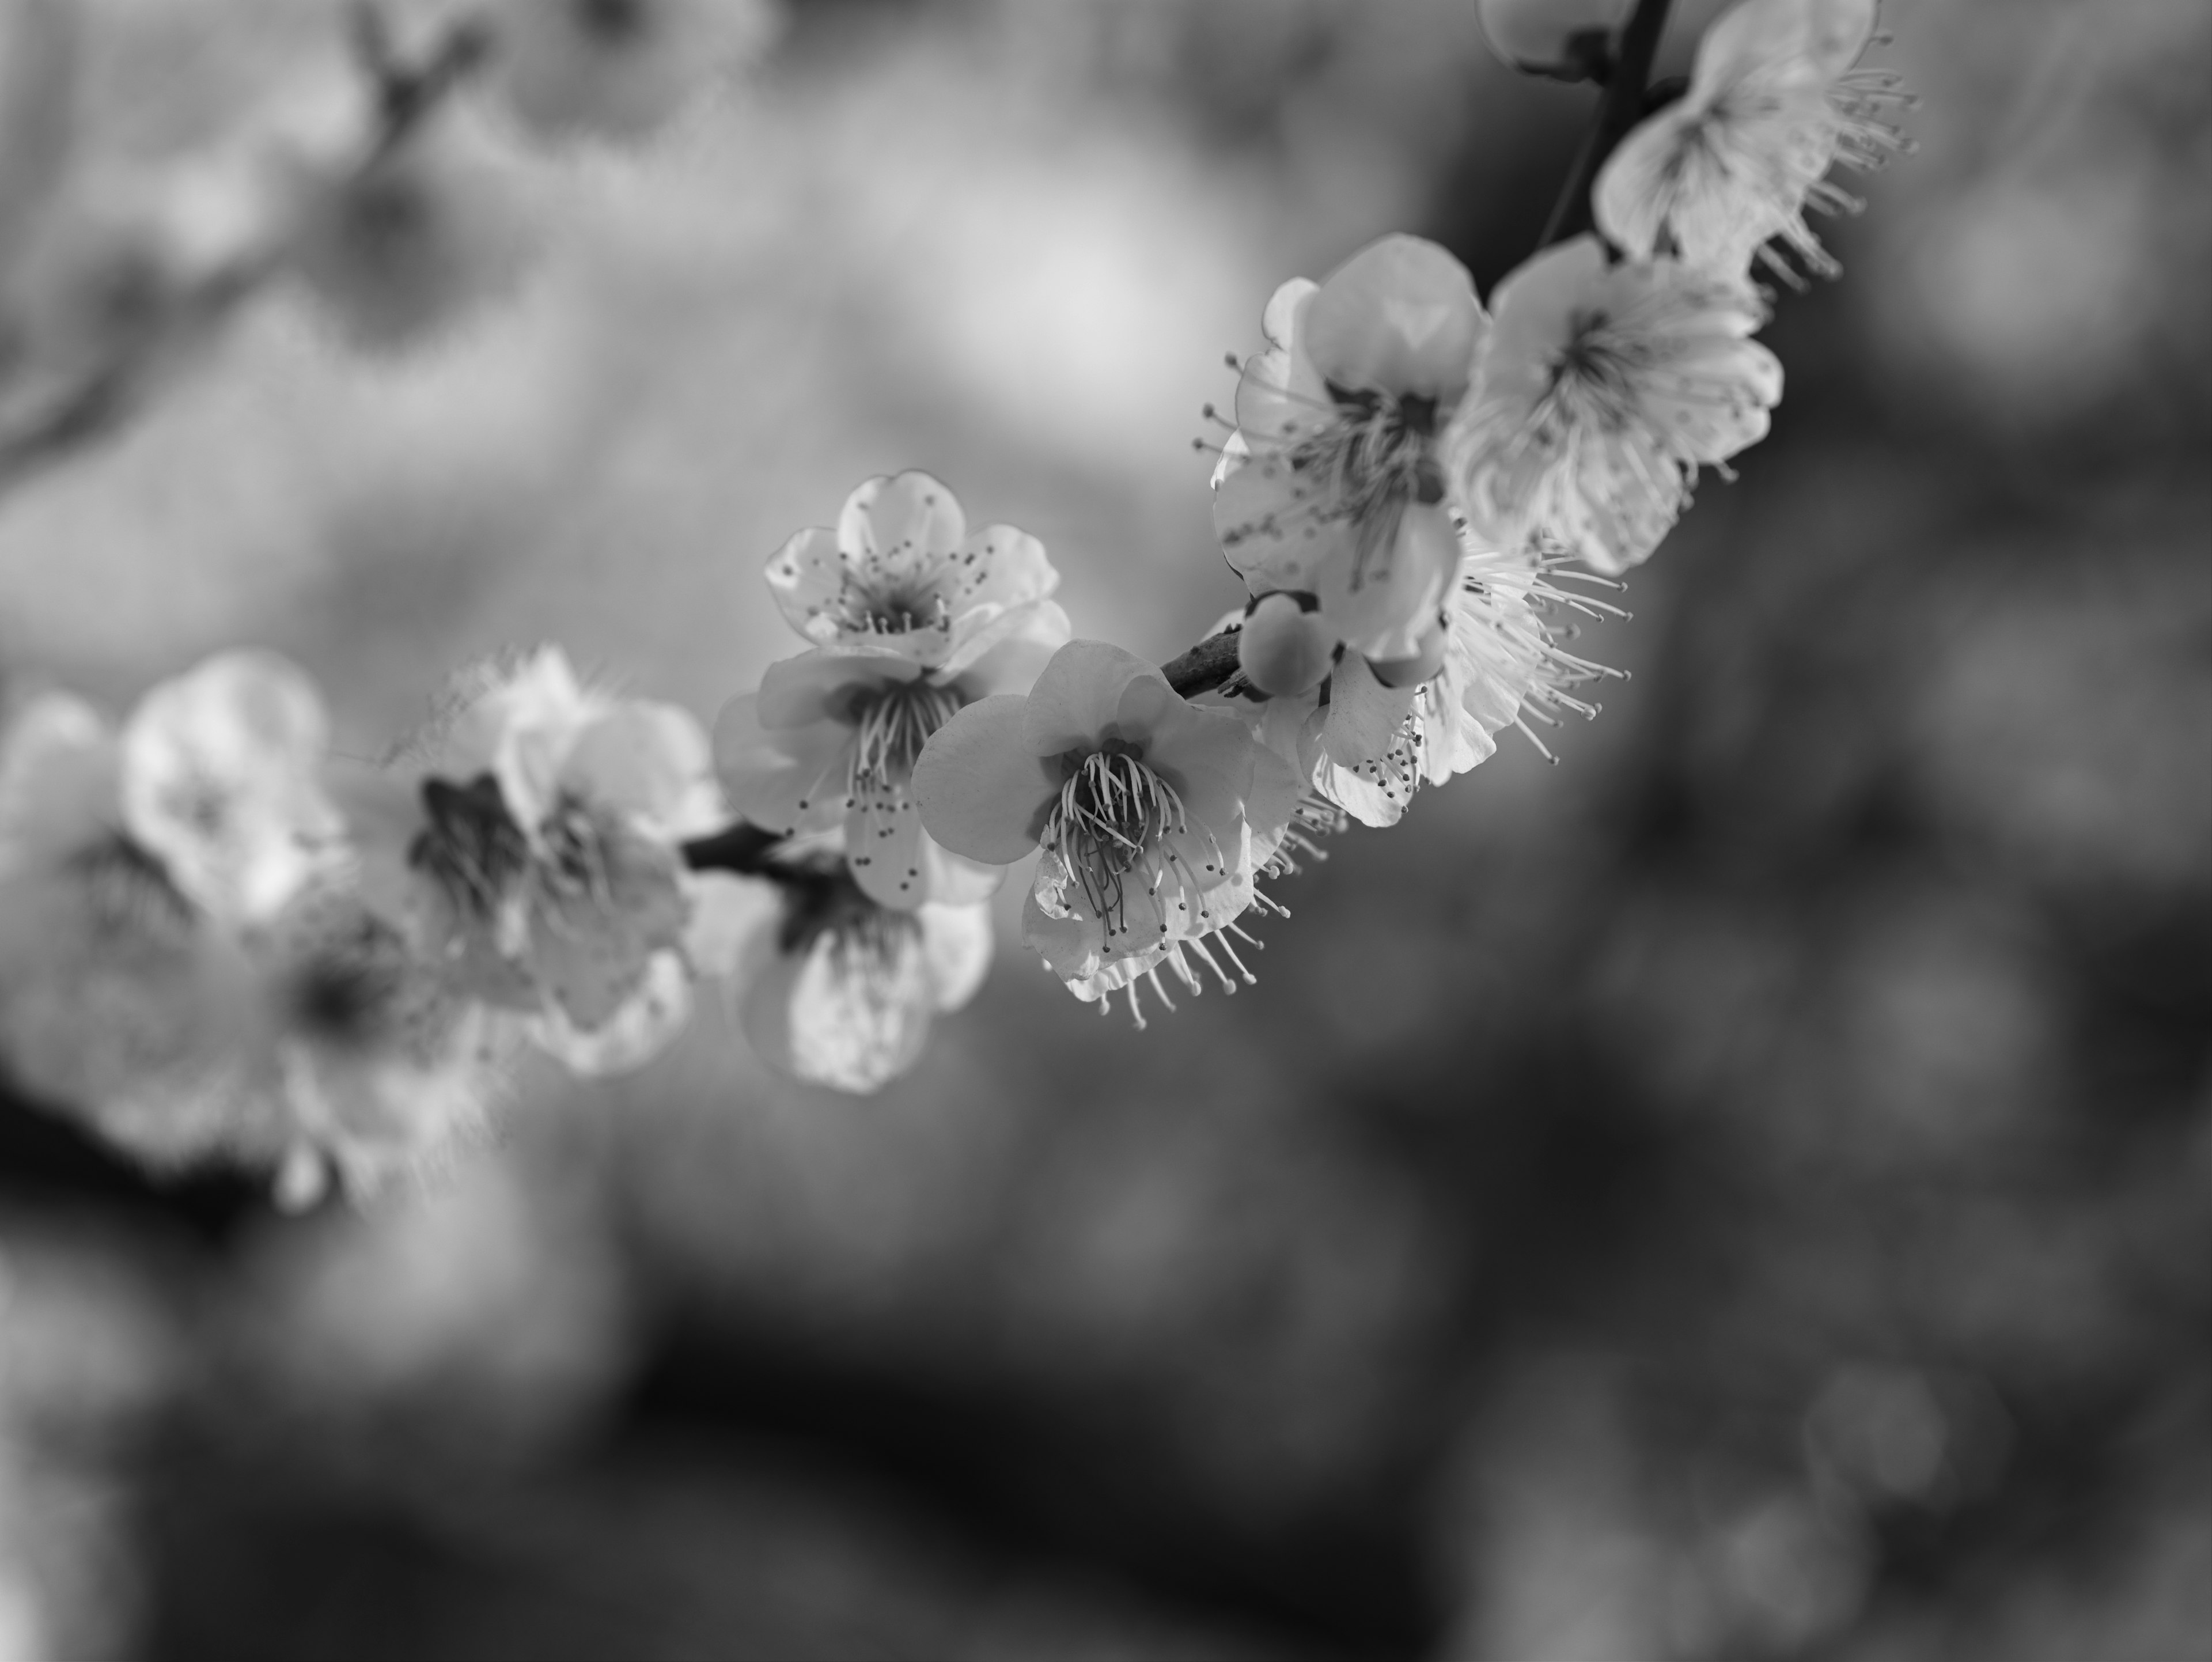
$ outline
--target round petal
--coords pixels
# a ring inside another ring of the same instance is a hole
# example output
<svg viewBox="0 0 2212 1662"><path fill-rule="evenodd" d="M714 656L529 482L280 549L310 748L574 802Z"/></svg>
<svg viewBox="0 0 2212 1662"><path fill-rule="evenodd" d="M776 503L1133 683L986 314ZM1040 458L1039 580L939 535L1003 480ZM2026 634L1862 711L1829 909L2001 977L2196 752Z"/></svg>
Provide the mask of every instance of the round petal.
<svg viewBox="0 0 2212 1662"><path fill-rule="evenodd" d="M1300 348L1328 383L1339 387L1430 399L1448 409L1467 391L1477 350L1488 326L1466 267L1438 244L1401 233L1383 237L1358 253L1324 281L1304 314Z"/></svg>
<svg viewBox="0 0 2212 1662"><path fill-rule="evenodd" d="M786 835L828 829L839 822L848 806L856 730L841 721L822 720L803 726L764 729L759 722L756 694L732 699L717 719L713 740L715 769L732 811L761 828Z"/></svg>
<svg viewBox="0 0 2212 1662"><path fill-rule="evenodd" d="M955 854L988 864L1006 865L1035 850L1046 813L1063 784L1057 766L1030 748L1025 713L1029 700L1010 694L993 696L959 711L927 742L915 765L911 788L924 826L934 840Z"/></svg>
<svg viewBox="0 0 2212 1662"><path fill-rule="evenodd" d="M119 753L116 736L96 710L72 695L46 692L27 703L0 737L0 870L13 858L48 858L63 855L120 826Z"/></svg>
<svg viewBox="0 0 2212 1662"><path fill-rule="evenodd" d="M705 834L724 819L708 736L691 712L673 704L629 700L585 728L566 760L562 776L591 799L623 810L649 833L672 838Z"/></svg>
<svg viewBox="0 0 2212 1662"><path fill-rule="evenodd" d="M919 911L923 959L935 1009L942 1014L968 1004L985 979L994 955L994 936L989 908L973 904L930 904Z"/></svg>
<svg viewBox="0 0 2212 1662"><path fill-rule="evenodd" d="M775 662L764 672L758 697L758 718L769 728L795 728L828 719L852 723L854 709L867 696L890 685L917 680L925 672L920 664L891 655L817 650Z"/></svg>
<svg viewBox="0 0 2212 1662"><path fill-rule="evenodd" d="M1024 721L1024 742L1034 756L1050 758L1073 751L1089 752L1110 738L1127 737L1118 728L1124 694L1133 682L1148 679L1165 689L1164 679L1156 667L1119 648L1103 642L1077 640L1060 648L1041 673L1027 700ZM960 845L940 836L940 839L957 849Z"/></svg>

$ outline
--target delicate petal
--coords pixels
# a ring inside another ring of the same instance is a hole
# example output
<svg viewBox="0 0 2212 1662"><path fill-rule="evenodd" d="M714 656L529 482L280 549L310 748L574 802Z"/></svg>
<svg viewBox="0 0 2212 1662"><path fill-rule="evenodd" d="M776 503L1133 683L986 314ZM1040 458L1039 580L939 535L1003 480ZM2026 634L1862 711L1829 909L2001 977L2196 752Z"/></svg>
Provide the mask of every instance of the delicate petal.
<svg viewBox="0 0 2212 1662"><path fill-rule="evenodd" d="M844 825L848 864L860 888L879 905L908 910L930 897L925 885L921 844L926 834L908 782L898 782L887 788L860 792L845 817Z"/></svg>
<svg viewBox="0 0 2212 1662"><path fill-rule="evenodd" d="M1070 640L1071 628L1065 612L1054 601L1044 600L1011 609L963 643L958 663L951 661L935 673L946 683L957 685L967 703L998 692L1028 692L1054 654Z"/></svg>
<svg viewBox="0 0 2212 1662"><path fill-rule="evenodd" d="M161 857L184 892L219 916L248 922L271 916L331 855L341 827L317 780L328 734L320 699L303 673L275 654L234 651L150 691L126 724L121 738L123 814L134 838Z"/></svg>
<svg viewBox="0 0 2212 1662"><path fill-rule="evenodd" d="M1063 783L1056 762L1035 753L1027 740L1026 699L1018 695L996 695L960 710L929 740L914 769L911 788L924 826L936 841L955 854L990 864L1009 864L1036 849L1044 815Z"/></svg>
<svg viewBox="0 0 2212 1662"><path fill-rule="evenodd" d="M1133 682L1150 681L1165 690L1164 679L1156 667L1121 648L1103 642L1078 640L1059 649L1041 673L1026 702L1023 727L1024 744L1035 758L1053 758L1076 750L1090 751L1109 738L1140 737L1141 734L1121 734L1118 727L1125 693ZM958 849L959 844L939 833L940 840Z"/></svg>
<svg viewBox="0 0 2212 1662"><path fill-rule="evenodd" d="M692 873L687 880L691 903L684 938L684 953L697 974L733 977L745 963L750 943L764 933L772 937L781 916L782 903L776 884L763 879L724 872Z"/></svg>
<svg viewBox="0 0 2212 1662"><path fill-rule="evenodd" d="M713 741L716 770L733 812L762 828L790 836L804 830L823 830L839 823L846 810L856 744L855 729L841 721L825 719L804 726L763 729L758 719L757 695L744 695L729 701L716 721Z"/></svg>
<svg viewBox="0 0 2212 1662"><path fill-rule="evenodd" d="M739 1011L747 1038L762 1058L805 1081L855 1093L872 1093L911 1065L925 1045L935 1005L931 975L921 945L921 926L904 917L889 936L852 936L825 929L797 954L780 953L750 981Z"/></svg>
<svg viewBox="0 0 2212 1662"><path fill-rule="evenodd" d="M922 956L934 1008L939 1014L960 1008L971 1000L986 977L994 956L994 936L989 909L976 904L930 904L918 911Z"/></svg>
<svg viewBox="0 0 2212 1662"><path fill-rule="evenodd" d="M924 672L920 666L896 657L816 650L771 664L763 673L758 701L760 723L770 729L793 728L825 720L853 722L854 707L870 694L919 679Z"/></svg>
<svg viewBox="0 0 2212 1662"><path fill-rule="evenodd" d="M695 715L675 704L629 700L583 729L564 764L563 777L591 799L625 810L647 833L672 839L705 834L724 819L708 737Z"/></svg>
<svg viewBox="0 0 2212 1662"><path fill-rule="evenodd" d="M1425 398L1443 404L1454 403L1467 391L1476 351L1488 325L1466 267L1440 246L1419 237L1397 233L1371 242L1325 280L1304 314L1300 344L1325 381L1340 387Z"/></svg>

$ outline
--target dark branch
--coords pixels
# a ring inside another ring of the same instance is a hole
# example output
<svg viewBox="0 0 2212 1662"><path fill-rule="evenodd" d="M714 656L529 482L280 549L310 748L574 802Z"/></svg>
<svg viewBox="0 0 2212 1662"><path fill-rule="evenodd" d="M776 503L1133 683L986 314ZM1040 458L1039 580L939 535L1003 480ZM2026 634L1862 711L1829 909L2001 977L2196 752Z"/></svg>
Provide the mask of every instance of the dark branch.
<svg viewBox="0 0 2212 1662"><path fill-rule="evenodd" d="M1162 667L1163 673L1173 690L1186 697L1219 687L1239 669L1239 633L1232 629L1206 638Z"/></svg>
<svg viewBox="0 0 2212 1662"><path fill-rule="evenodd" d="M1594 228L1592 191L1607 159L1646 113L1646 89L1669 11L1670 0L1640 0L1623 28L1605 83L1595 122L1588 135L1540 238L1540 247L1547 247Z"/></svg>
<svg viewBox="0 0 2212 1662"><path fill-rule="evenodd" d="M682 844L679 849L687 866L694 871L726 871L744 874L780 877L783 869L771 864L769 857L786 839L741 819L722 831Z"/></svg>

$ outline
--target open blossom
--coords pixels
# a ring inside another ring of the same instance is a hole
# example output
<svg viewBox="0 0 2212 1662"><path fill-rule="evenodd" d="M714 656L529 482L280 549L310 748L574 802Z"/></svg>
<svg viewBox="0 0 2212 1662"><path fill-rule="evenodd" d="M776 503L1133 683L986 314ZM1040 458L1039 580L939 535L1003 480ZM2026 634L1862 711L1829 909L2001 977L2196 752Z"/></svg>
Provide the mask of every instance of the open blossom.
<svg viewBox="0 0 2212 1662"><path fill-rule="evenodd" d="M1698 466L1719 464L1765 435L1783 382L1779 362L1750 338L1764 314L1747 283L1664 260L1610 265L1598 240L1585 234L1540 252L1501 283L1477 388L1455 436L1454 465L1467 490L1473 526L1486 541L1513 550L1567 553L1604 572L1617 572L1648 558L1686 504Z"/></svg>
<svg viewBox="0 0 2212 1662"><path fill-rule="evenodd" d="M837 528L802 531L769 562L769 583L786 616L817 649L770 667L758 693L733 700L717 721L715 762L733 807L753 824L788 835L842 828L854 877L873 900L893 908L976 902L994 892L1004 873L948 852L924 831L911 794L914 764L925 743L957 710L987 696L1025 689L1070 631L1065 614L1048 597L1059 580L1037 539L1005 525L970 533L953 494L928 474L915 472L867 480L848 497Z"/></svg>
<svg viewBox="0 0 2212 1662"><path fill-rule="evenodd" d="M560 651L548 647L486 679L428 745L430 776L422 786L425 821L409 853L428 950L475 996L532 1014L532 1038L577 1071L600 1073L637 1065L667 1042L689 1013L688 977L680 946L693 899L678 843L714 828L721 816L706 736L693 716L674 705L615 697L580 685Z"/></svg>
<svg viewBox="0 0 2212 1662"><path fill-rule="evenodd" d="M131 835L123 809L120 751L114 731L86 703L52 693L30 701L0 738L0 1055L9 1075L28 1091L87 1119L111 1140L149 1160L168 1166L207 1158L238 1142L238 1067L252 1019L252 980L237 937L182 893L160 860Z"/></svg>
<svg viewBox="0 0 2212 1662"><path fill-rule="evenodd" d="M1237 426L1215 476L1215 522L1229 560L1256 594L1278 590L1313 593L1323 618L1354 648L1386 660L1413 655L1448 586L1458 556L1438 441L1465 397L1487 322L1464 266L1435 243L1395 234L1367 247L1319 285L1301 279L1282 285L1267 306L1262 326L1269 345L1246 364L1236 398Z"/></svg>
<svg viewBox="0 0 2212 1662"><path fill-rule="evenodd" d="M1150 665L1113 646L1077 640L1055 654L1029 696L997 695L961 711L925 747L914 782L924 823L945 846L979 861L1003 864L1042 850L1024 915L1024 937L1054 973L1079 989L1118 965L1218 933L1255 904L1255 879L1289 836L1303 787L1289 764L1253 740L1235 715L1193 707Z"/></svg>
<svg viewBox="0 0 2212 1662"><path fill-rule="evenodd" d="M981 905L882 906L855 885L830 834L781 856L775 880L714 875L691 935L695 960L725 977L732 1006L751 1048L764 1062L805 1082L855 1093L872 1093L911 1067L923 1051L934 1017L965 1005L980 986L994 954L989 910Z"/></svg>
<svg viewBox="0 0 2212 1662"><path fill-rule="evenodd" d="M1296 765L1321 799L1371 827L1396 824L1423 783L1439 786L1494 754L1497 733L1534 720L1548 725L1562 712L1589 716L1597 712L1576 690L1617 672L1582 659L1565 648L1565 614L1571 610L1597 617L1614 609L1557 587L1555 565L1474 545L1463 557L1446 612L1436 673L1413 685L1388 685L1363 656L1346 651L1323 687L1304 696L1233 704L1262 740Z"/></svg>
<svg viewBox="0 0 2212 1662"><path fill-rule="evenodd" d="M1650 116L1622 142L1599 175L1592 201L1599 228L1632 259L1668 254L1715 270L1741 270L1761 246L1778 237L1811 271L1832 277L1838 269L1806 223L1805 209L1855 208L1855 200L1823 179L1835 161L1862 167L1878 166L1905 146L1883 112L1897 97L1893 76L1854 69L1875 24L1876 0L1745 0L1715 22L1700 44L1690 85L1684 96Z"/></svg>
<svg viewBox="0 0 2212 1662"><path fill-rule="evenodd" d="M505 1087L521 1031L518 1021L464 995L436 965L423 959L402 927L375 911L356 886L342 880L319 886L295 900L258 943L253 956L264 1016L253 1087L270 1105L270 1152L281 1154L278 1198L295 1208L320 1198L333 1169L349 1196L364 1199L397 1176L433 1167L483 1128L489 1103Z"/></svg>

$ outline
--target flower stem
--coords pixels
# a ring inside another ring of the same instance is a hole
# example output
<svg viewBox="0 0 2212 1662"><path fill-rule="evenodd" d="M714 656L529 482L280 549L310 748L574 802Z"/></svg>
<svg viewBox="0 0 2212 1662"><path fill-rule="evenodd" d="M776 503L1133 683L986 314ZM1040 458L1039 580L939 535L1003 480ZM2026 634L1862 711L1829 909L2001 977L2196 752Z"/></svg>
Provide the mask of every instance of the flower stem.
<svg viewBox="0 0 2212 1662"><path fill-rule="evenodd" d="M1592 193L1598 175L1607 158L1644 115L1647 88L1672 0L1638 0L1635 9L1622 29L1592 128L1586 137L1538 244L1546 248L1594 228Z"/></svg>
<svg viewBox="0 0 2212 1662"><path fill-rule="evenodd" d="M744 874L777 876L781 868L772 866L767 857L786 839L739 819L724 830L681 843L679 849L686 865L694 871L726 871Z"/></svg>
<svg viewBox="0 0 2212 1662"><path fill-rule="evenodd" d="M1239 666L1239 631L1231 629L1206 638L1163 666L1162 673L1175 692L1187 697L1218 687L1235 673Z"/></svg>

